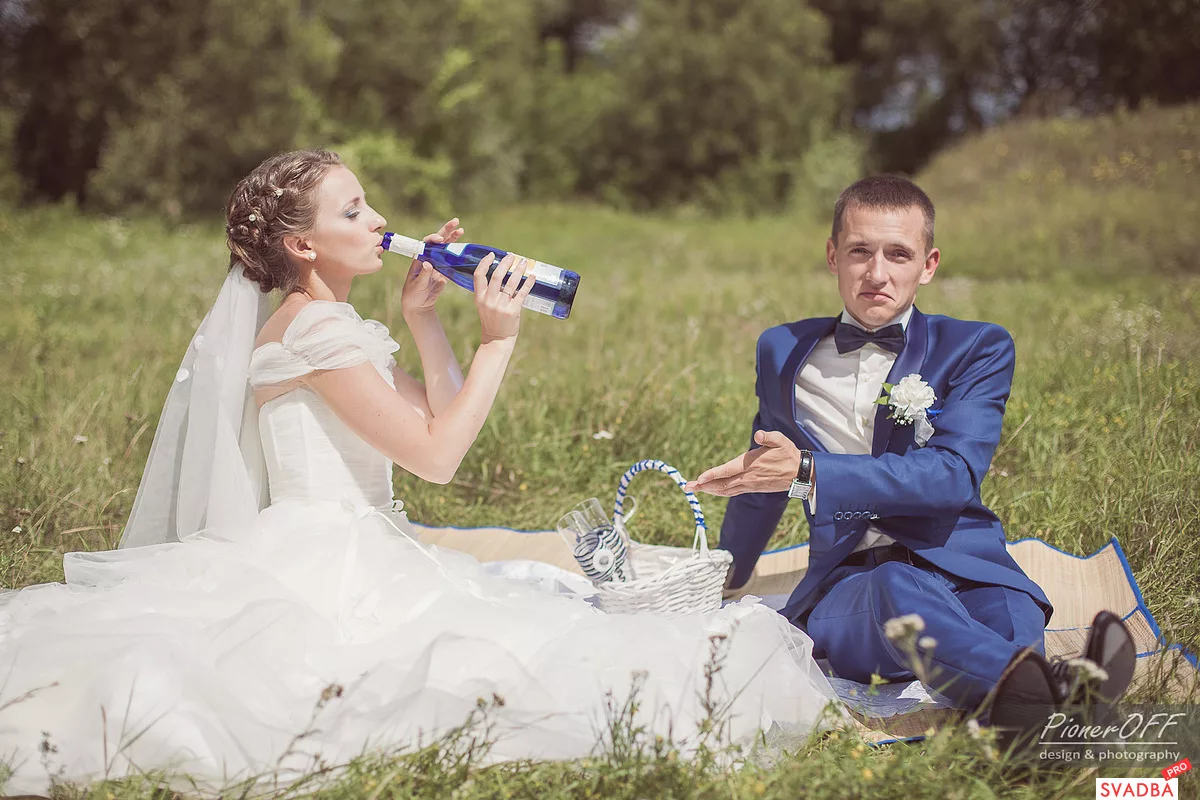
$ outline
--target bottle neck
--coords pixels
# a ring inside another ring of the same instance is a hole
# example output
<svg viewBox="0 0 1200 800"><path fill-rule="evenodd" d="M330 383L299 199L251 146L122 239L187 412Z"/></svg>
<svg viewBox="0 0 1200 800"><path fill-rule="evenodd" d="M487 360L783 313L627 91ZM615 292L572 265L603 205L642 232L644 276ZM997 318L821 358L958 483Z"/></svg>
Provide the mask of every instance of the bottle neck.
<svg viewBox="0 0 1200 800"><path fill-rule="evenodd" d="M384 232L383 237L382 247L389 252L415 259L424 254L426 243L421 241L390 232Z"/></svg>

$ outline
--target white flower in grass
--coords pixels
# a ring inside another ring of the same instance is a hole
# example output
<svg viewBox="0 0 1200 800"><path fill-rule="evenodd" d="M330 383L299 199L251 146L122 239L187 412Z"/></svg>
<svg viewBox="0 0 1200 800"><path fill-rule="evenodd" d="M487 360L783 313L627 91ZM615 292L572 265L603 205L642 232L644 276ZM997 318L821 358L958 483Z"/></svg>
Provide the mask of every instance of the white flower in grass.
<svg viewBox="0 0 1200 800"><path fill-rule="evenodd" d="M88 442L88 437L84 435L75 435L73 440L75 444L82 444Z"/></svg>
<svg viewBox="0 0 1200 800"><path fill-rule="evenodd" d="M1067 660L1070 666L1074 667L1081 681L1092 684L1098 684L1107 680L1109 676L1105 670L1093 661L1086 658L1080 657Z"/></svg>
<svg viewBox="0 0 1200 800"><path fill-rule="evenodd" d="M981 727L977 719L971 718L966 722L966 729L969 736L973 739L979 739L981 736Z"/></svg>
<svg viewBox="0 0 1200 800"><path fill-rule="evenodd" d="M614 438L614 434L609 431L605 430L600 430L592 435L593 440L610 440Z"/></svg>
<svg viewBox="0 0 1200 800"><path fill-rule="evenodd" d="M889 640L894 641L908 639L924 630L925 626L923 618L917 614L909 614L890 619L885 622L885 635Z"/></svg>

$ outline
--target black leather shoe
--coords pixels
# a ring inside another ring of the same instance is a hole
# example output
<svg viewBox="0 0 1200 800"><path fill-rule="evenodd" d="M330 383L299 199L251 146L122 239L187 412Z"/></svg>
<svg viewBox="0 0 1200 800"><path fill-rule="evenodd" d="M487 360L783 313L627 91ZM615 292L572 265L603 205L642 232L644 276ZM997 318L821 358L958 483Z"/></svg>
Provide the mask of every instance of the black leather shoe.
<svg viewBox="0 0 1200 800"><path fill-rule="evenodd" d="M1059 692L1060 681L1054 674L1045 658L1038 651L1027 649L1017 653L1001 676L992 694L989 716L989 723L996 732L997 742L1002 750L1024 749L1046 725L1050 717L1063 703L1063 695Z"/></svg>
<svg viewBox="0 0 1200 800"><path fill-rule="evenodd" d="M1079 658L1086 659L1103 671L1103 675L1092 675L1090 666L1079 664L1077 659L1053 658L1049 664L1059 692L1067 703L1078 706L1094 706L1107 711L1120 701L1131 683L1136 665L1136 650L1131 636L1121 620L1110 612L1102 611L1094 619L1084 649Z"/></svg>
<svg viewBox="0 0 1200 800"><path fill-rule="evenodd" d="M1105 671L1107 678L1091 689L1096 701L1111 704L1117 704L1124 695L1131 683L1136 667L1136 648L1131 635L1120 618L1108 611L1101 611L1094 620L1082 655Z"/></svg>

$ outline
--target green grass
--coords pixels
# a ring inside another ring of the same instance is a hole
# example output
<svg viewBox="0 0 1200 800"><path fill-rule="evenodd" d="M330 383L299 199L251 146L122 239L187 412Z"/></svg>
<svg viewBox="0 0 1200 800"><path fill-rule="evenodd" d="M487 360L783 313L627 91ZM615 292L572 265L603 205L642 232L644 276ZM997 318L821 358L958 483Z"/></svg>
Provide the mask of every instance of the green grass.
<svg viewBox="0 0 1200 800"><path fill-rule="evenodd" d="M1200 218L1200 112L1189 107L1088 121L1027 123L996 130L941 156L920 179L936 201L943 267L917 300L923 311L1000 322L1016 339L1019 361L1002 439L983 497L1005 522L1010 539L1036 535L1067 551L1086 555L1115 535L1122 543L1147 602L1169 639L1200 649L1200 370L1192 345L1200 335L1200 278L1195 220ZM744 449L754 408L754 347L757 334L773 324L840 309L835 282L822 267L827 221L797 217L714 220L630 215L589 206L513 207L464 219L469 239L508 247L579 271L584 277L573 315L567 323L529 314L512 366L488 423L452 485L432 486L397 471L396 491L419 523L547 529L569 506L591 495L609 503L622 470L641 458L662 458L690 477ZM0 583L8 588L60 578L63 551L114 547L132 502L162 401L187 342L222 281L226 258L218 222L173 228L155 220L99 219L54 207L0 213L0 562ZM394 771L383 796L443 797L451 783L462 797L815 796L1010 797L1091 796L1093 783L1076 771L1022 774L988 760L981 744L963 736L940 736L920 746L861 751L857 742L822 740L788 763L727 774L710 765L651 755L577 765L519 765L500 768L417 766L422 756L362 764L324 795L370 795ZM644 541L686 543L691 535L687 505L666 478L646 476L633 484L641 506L632 533ZM387 323L403 346L397 358L415 372L419 362L399 316L399 259L382 274L362 280L351 298L361 313ZM464 363L479 337L470 296L452 287L441 303L442 317ZM785 516L775 545L804 541L808 533L798 507ZM390 228L421 235L439 221L390 213ZM715 537L725 501L701 500ZM149 794L147 784L119 788L122 797Z"/></svg>

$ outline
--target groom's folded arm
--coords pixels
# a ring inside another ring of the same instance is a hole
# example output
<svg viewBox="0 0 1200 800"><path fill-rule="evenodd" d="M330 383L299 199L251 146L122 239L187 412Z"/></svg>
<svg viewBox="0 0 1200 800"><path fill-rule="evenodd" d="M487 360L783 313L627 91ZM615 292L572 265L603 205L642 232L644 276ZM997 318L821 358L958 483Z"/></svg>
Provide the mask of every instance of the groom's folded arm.
<svg viewBox="0 0 1200 800"><path fill-rule="evenodd" d="M878 456L815 453L815 486L819 487L820 503L813 511L813 522L818 525L868 516L944 516L958 513L975 501L1001 435L1004 409L1010 390L1016 353L1010 336L999 326L988 326L982 330L953 377L939 415L931 421L935 430L926 447L911 450L903 455L888 453Z"/></svg>

